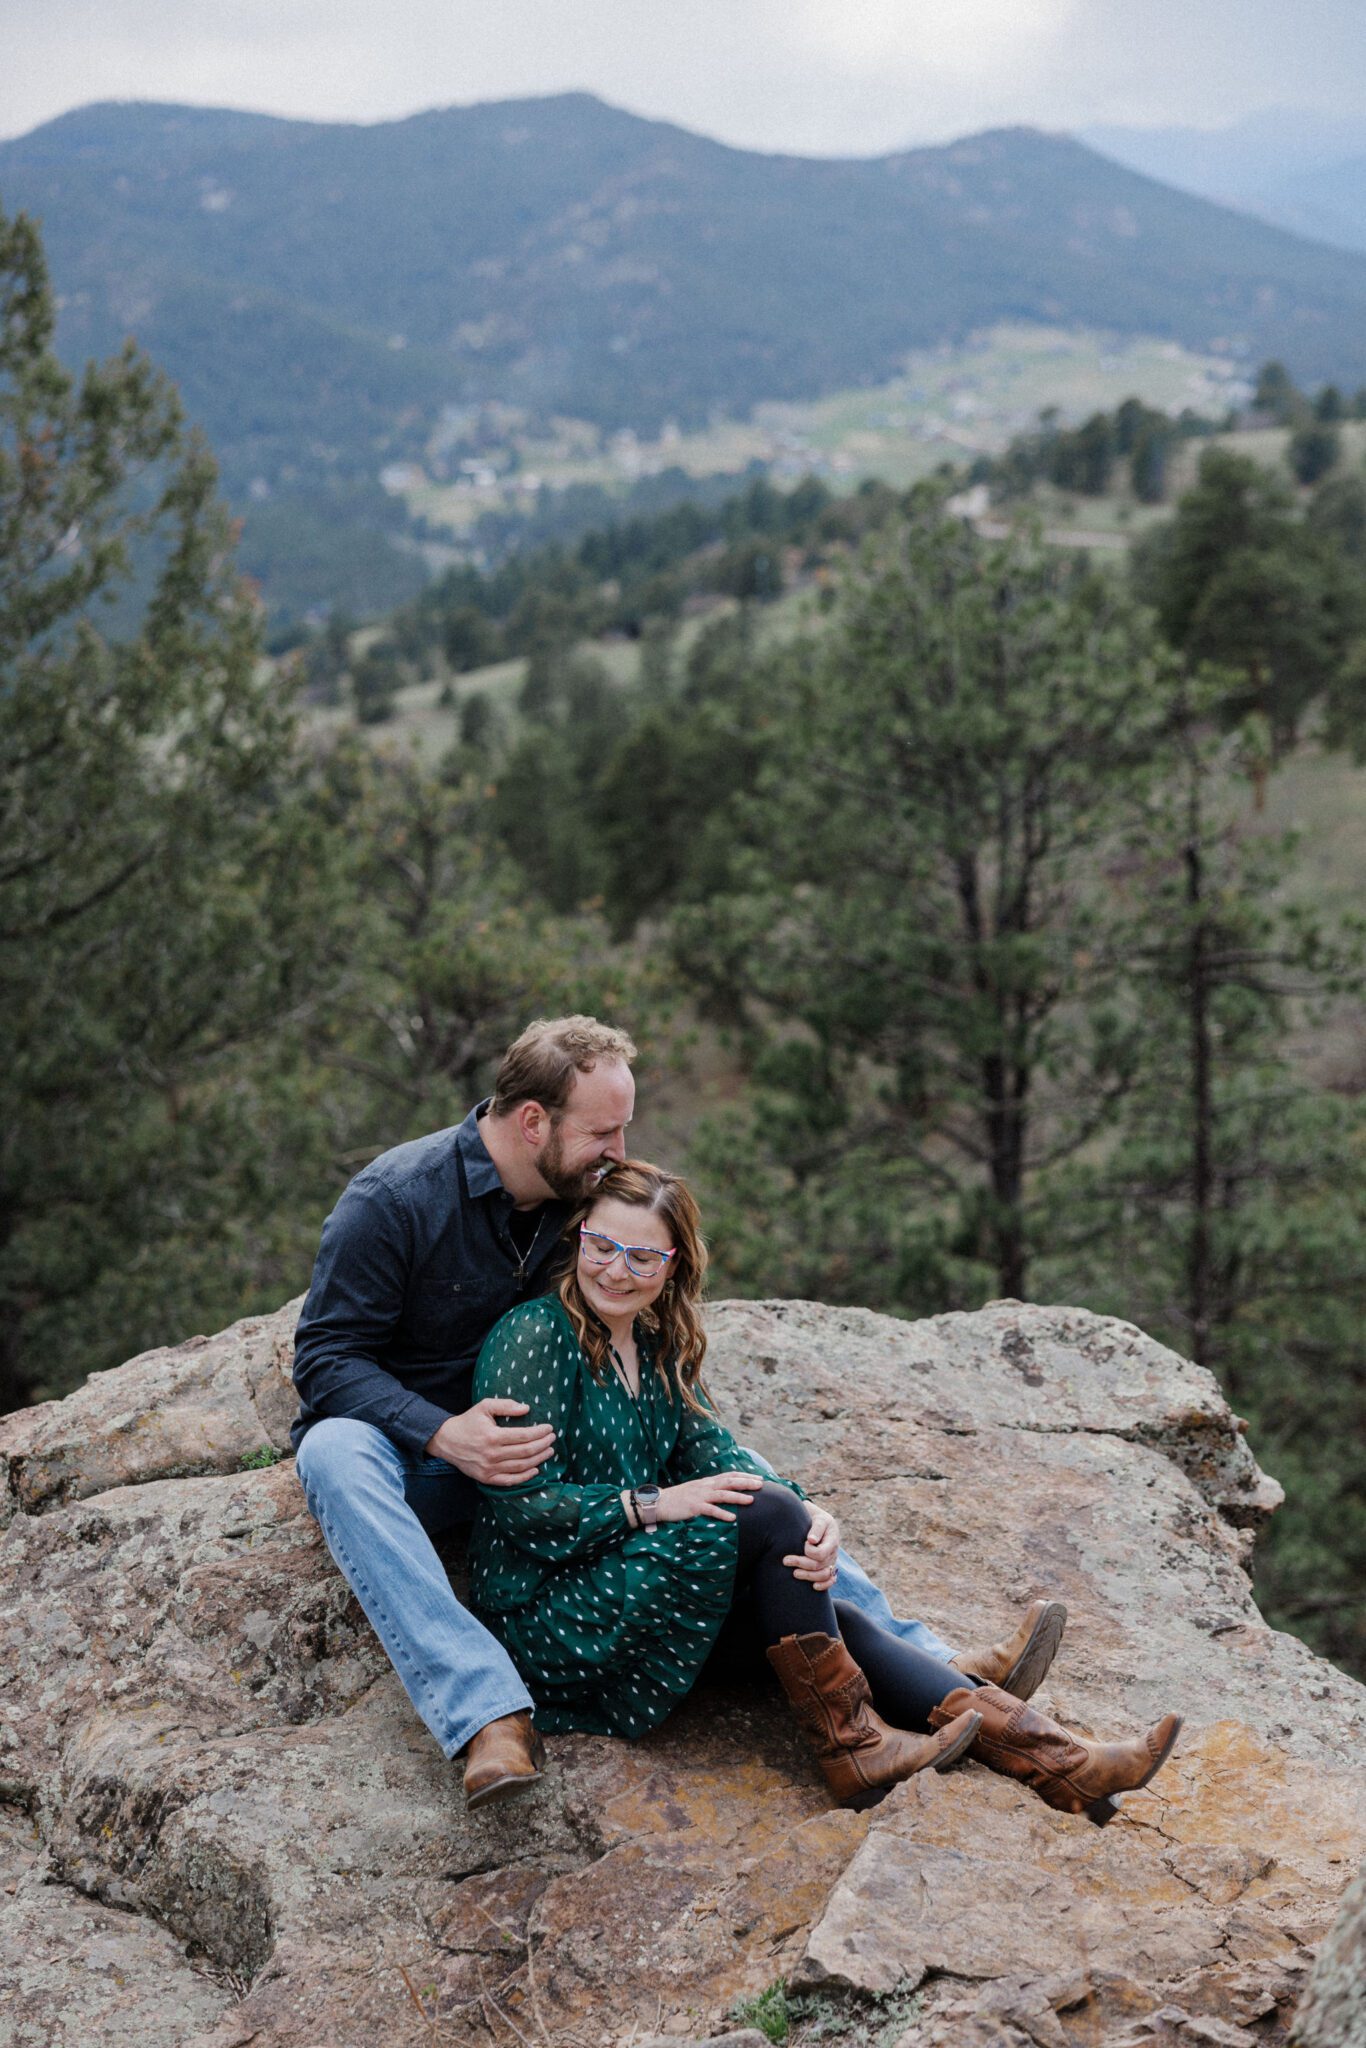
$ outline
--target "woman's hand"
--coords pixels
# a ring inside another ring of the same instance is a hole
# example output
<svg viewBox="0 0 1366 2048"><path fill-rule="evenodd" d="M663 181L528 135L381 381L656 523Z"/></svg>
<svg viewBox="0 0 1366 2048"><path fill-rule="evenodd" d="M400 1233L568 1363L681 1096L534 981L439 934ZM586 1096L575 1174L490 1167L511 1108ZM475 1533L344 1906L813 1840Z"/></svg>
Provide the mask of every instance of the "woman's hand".
<svg viewBox="0 0 1366 2048"><path fill-rule="evenodd" d="M733 1521L736 1517L726 1503L736 1506L747 1504L764 1483L762 1475L739 1471L705 1476L661 1489L658 1505L659 1522L678 1522L704 1515L721 1521Z"/></svg>
<svg viewBox="0 0 1366 2048"><path fill-rule="evenodd" d="M812 1585L814 1591L828 1591L836 1576L840 1534L838 1523L831 1513L809 1502L812 1519L802 1554L786 1556L783 1561L793 1572L796 1578Z"/></svg>

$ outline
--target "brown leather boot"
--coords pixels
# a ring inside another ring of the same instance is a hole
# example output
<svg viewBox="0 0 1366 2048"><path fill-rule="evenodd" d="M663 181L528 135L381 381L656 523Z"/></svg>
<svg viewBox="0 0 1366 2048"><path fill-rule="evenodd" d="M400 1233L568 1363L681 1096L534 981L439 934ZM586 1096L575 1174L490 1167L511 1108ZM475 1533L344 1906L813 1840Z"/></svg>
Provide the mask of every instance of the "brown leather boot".
<svg viewBox="0 0 1366 2048"><path fill-rule="evenodd" d="M991 1648L964 1650L951 1660L953 1667L976 1679L1022 1699L1029 1699L1042 1683L1056 1655L1067 1620L1067 1609L1061 1602L1039 1598L1031 1603L1015 1633Z"/></svg>
<svg viewBox="0 0 1366 2048"><path fill-rule="evenodd" d="M867 1680L840 1637L814 1633L785 1637L766 1654L814 1748L832 1794L840 1805L861 1808L876 1804L895 1785L927 1766L941 1771L960 1756L978 1733L981 1718L971 1705L955 1716L947 1716L936 1734L920 1737L887 1725L873 1709Z"/></svg>
<svg viewBox="0 0 1366 2048"><path fill-rule="evenodd" d="M477 1732L465 1748L464 1798L469 1810L510 1797L526 1789L539 1779L544 1762L544 1746L528 1712L524 1710L495 1720Z"/></svg>
<svg viewBox="0 0 1366 2048"><path fill-rule="evenodd" d="M1098 1825L1106 1825L1120 1809L1114 1795L1146 1785L1169 1755L1183 1724L1176 1714L1167 1714L1143 1735L1106 1744L1080 1737L999 1688L989 1685L952 1691L930 1714L932 1726L952 1725L965 1710L974 1709L982 1716L982 1726L971 1753L992 1769L1032 1787L1047 1804L1063 1812L1083 1814Z"/></svg>

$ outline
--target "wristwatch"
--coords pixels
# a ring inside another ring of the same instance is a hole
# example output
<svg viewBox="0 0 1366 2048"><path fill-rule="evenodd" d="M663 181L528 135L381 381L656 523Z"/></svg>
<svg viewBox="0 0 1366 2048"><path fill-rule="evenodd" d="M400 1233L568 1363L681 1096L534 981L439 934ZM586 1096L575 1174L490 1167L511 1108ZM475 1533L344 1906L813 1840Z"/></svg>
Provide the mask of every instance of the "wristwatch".
<svg viewBox="0 0 1366 2048"><path fill-rule="evenodd" d="M642 1527L648 1530L656 1528L658 1524L661 1490L658 1485L649 1485L635 1489L635 1500L639 1512Z"/></svg>

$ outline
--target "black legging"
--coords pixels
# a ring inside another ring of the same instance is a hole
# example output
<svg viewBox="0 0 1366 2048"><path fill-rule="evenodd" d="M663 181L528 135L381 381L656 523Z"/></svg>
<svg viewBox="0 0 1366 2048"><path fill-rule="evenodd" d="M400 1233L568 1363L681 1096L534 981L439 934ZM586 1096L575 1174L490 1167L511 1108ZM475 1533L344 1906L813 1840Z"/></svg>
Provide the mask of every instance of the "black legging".
<svg viewBox="0 0 1366 2048"><path fill-rule="evenodd" d="M786 1488L766 1481L747 1505L737 1510L739 1542L734 1613L743 1616L766 1649L786 1636L813 1633L842 1636L868 1680L876 1709L888 1722L905 1729L925 1731L931 1709L957 1688L974 1684L965 1674L900 1640L855 1607L796 1578L782 1558L803 1550L810 1519L805 1505Z"/></svg>

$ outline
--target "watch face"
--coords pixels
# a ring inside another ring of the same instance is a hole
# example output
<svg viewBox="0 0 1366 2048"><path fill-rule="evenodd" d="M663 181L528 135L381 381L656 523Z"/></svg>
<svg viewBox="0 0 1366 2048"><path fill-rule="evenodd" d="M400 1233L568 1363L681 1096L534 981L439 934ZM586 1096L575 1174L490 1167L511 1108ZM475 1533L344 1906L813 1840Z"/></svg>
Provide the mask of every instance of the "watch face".
<svg viewBox="0 0 1366 2048"><path fill-rule="evenodd" d="M658 1501L661 1490L657 1485L637 1488L637 1498L640 1503L647 1506L654 1506Z"/></svg>

